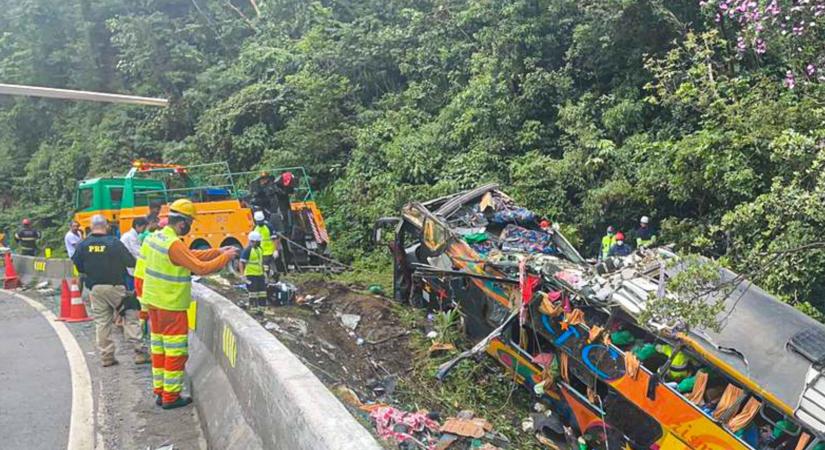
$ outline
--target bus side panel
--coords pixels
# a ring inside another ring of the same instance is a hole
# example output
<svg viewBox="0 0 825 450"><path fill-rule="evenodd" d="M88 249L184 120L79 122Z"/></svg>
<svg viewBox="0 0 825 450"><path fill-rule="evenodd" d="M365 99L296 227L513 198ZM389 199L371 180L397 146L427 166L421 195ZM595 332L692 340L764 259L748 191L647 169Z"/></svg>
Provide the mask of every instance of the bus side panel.
<svg viewBox="0 0 825 450"><path fill-rule="evenodd" d="M664 385L660 384L655 388L655 400L649 399L646 394L648 385L651 375L640 369L635 380L627 375L609 383L624 396L658 421L667 430L677 436L691 448L699 450L731 450L740 449L744 450L748 448L736 438L721 428L722 424L716 424Z"/></svg>

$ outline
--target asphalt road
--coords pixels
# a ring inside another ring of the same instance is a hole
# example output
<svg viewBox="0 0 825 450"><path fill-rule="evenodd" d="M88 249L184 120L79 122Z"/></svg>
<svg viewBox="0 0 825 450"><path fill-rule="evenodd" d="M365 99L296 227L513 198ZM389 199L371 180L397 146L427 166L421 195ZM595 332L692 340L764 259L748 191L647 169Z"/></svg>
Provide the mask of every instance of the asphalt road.
<svg viewBox="0 0 825 450"><path fill-rule="evenodd" d="M67 447L72 404L71 375L65 351L55 331L41 314L19 298L0 293L0 431L4 448L37 449L58 449Z"/></svg>

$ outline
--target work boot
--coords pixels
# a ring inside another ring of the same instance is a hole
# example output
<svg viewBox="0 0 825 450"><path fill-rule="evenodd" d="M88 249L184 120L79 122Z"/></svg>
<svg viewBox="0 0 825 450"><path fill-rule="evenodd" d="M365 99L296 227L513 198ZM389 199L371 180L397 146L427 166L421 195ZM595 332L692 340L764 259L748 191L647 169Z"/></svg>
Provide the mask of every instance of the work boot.
<svg viewBox="0 0 825 450"><path fill-rule="evenodd" d="M141 352L137 352L139 353L136 353L134 358L134 362L136 365L149 364L151 361L151 357L147 353Z"/></svg>
<svg viewBox="0 0 825 450"><path fill-rule="evenodd" d="M111 358L102 360L102 366L104 367L108 367L116 365L119 363L114 357Z"/></svg>
<svg viewBox="0 0 825 450"><path fill-rule="evenodd" d="M192 397L185 397L181 396L172 403L165 403L161 406L164 410L168 410L186 406L193 402Z"/></svg>

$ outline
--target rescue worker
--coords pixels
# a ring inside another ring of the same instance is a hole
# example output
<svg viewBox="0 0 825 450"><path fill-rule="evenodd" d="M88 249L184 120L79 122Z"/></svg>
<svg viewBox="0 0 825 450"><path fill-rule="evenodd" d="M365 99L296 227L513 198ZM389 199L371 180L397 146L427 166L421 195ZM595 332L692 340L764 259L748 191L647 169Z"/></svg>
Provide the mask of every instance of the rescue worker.
<svg viewBox="0 0 825 450"><path fill-rule="evenodd" d="M141 242L139 237L147 228L147 220L143 217L138 217L133 220L131 229L122 235L120 239L121 241L133 257L138 258L140 252ZM128 273L126 285L128 290L133 291L134 289L134 269L131 268L127 270Z"/></svg>
<svg viewBox="0 0 825 450"><path fill-rule="evenodd" d="M273 233L271 226L267 222L263 211L256 211L253 216L255 223L255 228L252 230L260 234L261 239L260 244L263 254L263 263L266 273L271 276L276 272L274 261L277 245L277 234Z"/></svg>
<svg viewBox="0 0 825 450"><path fill-rule="evenodd" d="M615 243L611 246L607 256L609 257L620 256L622 257L630 255L632 253L632 249L625 243L624 239L624 235L621 231L615 234Z"/></svg>
<svg viewBox="0 0 825 450"><path fill-rule="evenodd" d="M263 238L258 231L251 231L248 236L249 244L243 251L240 258L240 270L244 277L244 281L247 287L248 295L248 305L251 311L255 313L262 313L267 304L266 278L264 268L264 255L262 241Z"/></svg>
<svg viewBox="0 0 825 450"><path fill-rule="evenodd" d="M292 213L290 196L295 192L295 182L293 173L288 171L281 174L276 182L272 184L272 188L275 198L275 205L277 208L277 216L279 220L275 222L278 227L281 234L287 238L294 241L301 241L293 234L294 226L294 219ZM285 242L282 247L278 259L280 272L287 273L292 259L289 243Z"/></svg>
<svg viewBox="0 0 825 450"><path fill-rule="evenodd" d="M293 221L291 207L291 201L290 196L295 192L294 181L294 175L289 171L283 173L273 185L273 189L275 196L277 209L280 214L283 225L283 233L288 237L292 236Z"/></svg>
<svg viewBox="0 0 825 450"><path fill-rule="evenodd" d="M250 184L250 191L252 195L252 204L256 207L266 212L267 215L274 211L276 207L273 201L275 196L274 189L274 177L266 171L260 173L259 177Z"/></svg>
<svg viewBox="0 0 825 450"><path fill-rule="evenodd" d="M680 351L673 356L673 347L668 344L660 344L656 346L656 351L664 355L669 359L672 357L671 365L670 365L668 373L670 380L677 383L690 375L689 368L689 357L684 352Z"/></svg>
<svg viewBox="0 0 825 450"><path fill-rule="evenodd" d="M108 367L119 363L115 358L115 345L111 338L114 316L118 311L122 310L124 336L129 344L134 348L134 364L145 364L150 361L149 356L142 349L136 310L123 308L123 303L127 293L124 284L124 276L126 269L135 265L135 259L118 239L108 233L108 221L101 215L96 215L91 218L91 234L79 246L72 259L78 271L83 274L86 288L90 290L91 307L95 325L97 345L103 367Z"/></svg>
<svg viewBox="0 0 825 450"><path fill-rule="evenodd" d="M194 203L187 199L178 199L169 206L168 225L159 231L148 236L140 249L145 262L143 274L142 301L148 306L151 344L153 385L156 403L167 410L188 405L192 402L191 398L181 396L185 363L188 357L188 330L187 311L191 302L191 274L204 275L218 271L233 259L237 254L235 247L226 247L219 249L191 250L179 239L190 232L196 215Z"/></svg>
<svg viewBox="0 0 825 450"><path fill-rule="evenodd" d="M649 226L649 216L641 216L639 228L635 231L636 237L636 245L638 249L649 248L656 244L657 237Z"/></svg>
<svg viewBox="0 0 825 450"><path fill-rule="evenodd" d="M600 259L603 260L607 258L610 250L612 246L616 243L615 230L613 226L608 226L607 228L606 235L602 237L601 244Z"/></svg>
<svg viewBox="0 0 825 450"><path fill-rule="evenodd" d="M72 258L78 246L82 241L83 237L80 231L80 225L76 220L72 220L70 224L70 228L64 237L64 244L69 258Z"/></svg>
<svg viewBox="0 0 825 450"><path fill-rule="evenodd" d="M15 238L20 248L20 254L27 256L36 256L37 252L37 242L41 237L40 232L33 228L30 219L24 218L22 221L22 227L15 234Z"/></svg>

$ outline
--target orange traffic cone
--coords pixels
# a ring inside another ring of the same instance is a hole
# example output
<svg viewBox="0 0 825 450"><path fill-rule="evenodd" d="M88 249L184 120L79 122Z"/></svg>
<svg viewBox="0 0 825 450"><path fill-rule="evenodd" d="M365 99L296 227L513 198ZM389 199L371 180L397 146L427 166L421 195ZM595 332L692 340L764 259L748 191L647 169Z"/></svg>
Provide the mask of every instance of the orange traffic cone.
<svg viewBox="0 0 825 450"><path fill-rule="evenodd" d="M69 317L62 319L67 322L80 322L93 320L89 317L88 317L79 287L78 280L73 278L70 284L70 313Z"/></svg>
<svg viewBox="0 0 825 450"><path fill-rule="evenodd" d="M57 320L62 321L66 320L70 318L71 302L71 295L69 286L67 280L63 278L61 285L61 296L60 311Z"/></svg>
<svg viewBox="0 0 825 450"><path fill-rule="evenodd" d="M4 281L3 285L4 289L14 289L20 286L20 281L14 267L13 260L10 252L7 252L4 257L5 268Z"/></svg>

